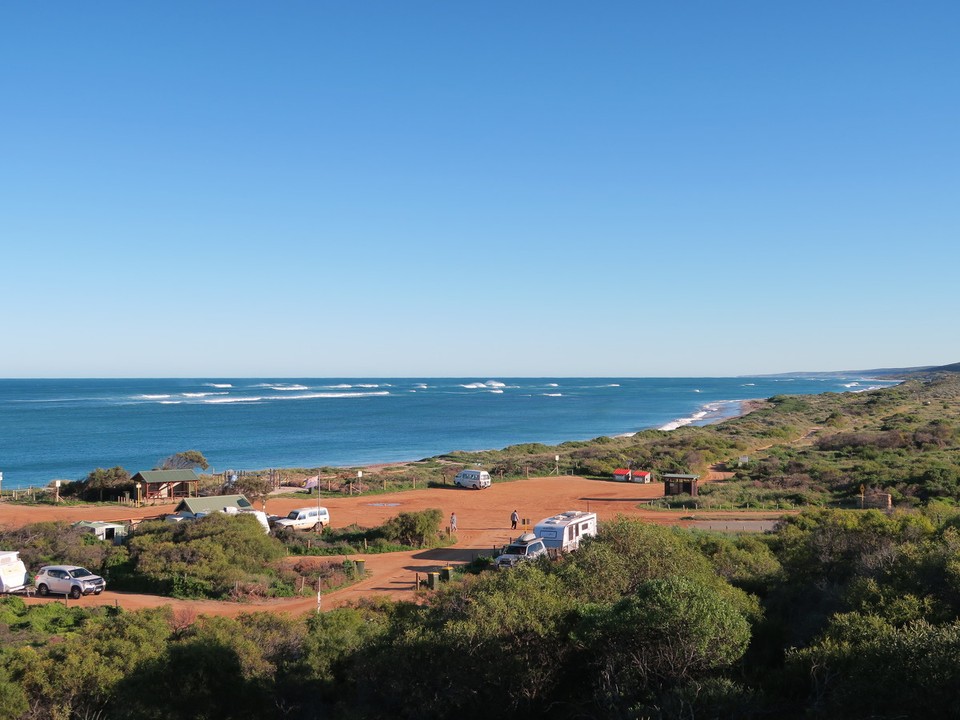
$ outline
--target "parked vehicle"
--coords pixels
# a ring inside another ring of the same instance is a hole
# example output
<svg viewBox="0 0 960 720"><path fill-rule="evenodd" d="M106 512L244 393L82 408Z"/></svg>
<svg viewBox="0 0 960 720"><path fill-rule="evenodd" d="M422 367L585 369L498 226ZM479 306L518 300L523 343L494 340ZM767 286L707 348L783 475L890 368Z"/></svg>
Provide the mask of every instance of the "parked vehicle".
<svg viewBox="0 0 960 720"><path fill-rule="evenodd" d="M513 567L521 562L533 560L547 553L544 541L533 533L528 533L523 534L515 541L504 547L501 553L495 560L495 568L500 569Z"/></svg>
<svg viewBox="0 0 960 720"><path fill-rule="evenodd" d="M17 551L0 551L0 593L9 593L18 592L24 590L29 582L29 577L26 568Z"/></svg>
<svg viewBox="0 0 960 720"><path fill-rule="evenodd" d="M582 537L597 535L598 523L596 513L572 510L539 521L534 528L534 534L543 540L545 545L548 549L566 552L576 550L579 546Z"/></svg>
<svg viewBox="0 0 960 720"><path fill-rule="evenodd" d="M475 489L489 488L492 483L489 473L486 471L469 469L471 470L463 470L455 476L454 481L455 485Z"/></svg>
<svg viewBox="0 0 960 720"><path fill-rule="evenodd" d="M321 530L330 523L330 518L329 511L324 507L307 507L293 510L285 517L275 521L274 526L277 528L285 528L305 530L319 529Z"/></svg>
<svg viewBox="0 0 960 720"><path fill-rule="evenodd" d="M75 599L83 595L93 594L98 595L104 590L106 584L103 578L82 567L69 565L43 566L33 580L39 595L45 596L51 593L67 595Z"/></svg>

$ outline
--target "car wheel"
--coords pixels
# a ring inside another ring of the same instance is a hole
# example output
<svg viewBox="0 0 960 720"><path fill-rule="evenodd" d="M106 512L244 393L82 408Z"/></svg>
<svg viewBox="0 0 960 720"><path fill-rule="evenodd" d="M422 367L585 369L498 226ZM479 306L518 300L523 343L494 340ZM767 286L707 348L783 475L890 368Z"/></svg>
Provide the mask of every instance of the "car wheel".
<svg viewBox="0 0 960 720"><path fill-rule="evenodd" d="M97 590L93 593L96 595L97 595L101 594L102 590Z"/></svg>
<svg viewBox="0 0 960 720"><path fill-rule="evenodd" d="M477 484L473 484L475 485L472 485L472 489L477 490L479 489L479 486Z"/></svg>
<svg viewBox="0 0 960 720"><path fill-rule="evenodd" d="M81 594L81 590L78 586L74 586L70 588L69 594L70 598L75 599L80 598Z"/></svg>
<svg viewBox="0 0 960 720"><path fill-rule="evenodd" d="M49 590L46 584L41 584L37 586L37 591L40 596L48 596Z"/></svg>

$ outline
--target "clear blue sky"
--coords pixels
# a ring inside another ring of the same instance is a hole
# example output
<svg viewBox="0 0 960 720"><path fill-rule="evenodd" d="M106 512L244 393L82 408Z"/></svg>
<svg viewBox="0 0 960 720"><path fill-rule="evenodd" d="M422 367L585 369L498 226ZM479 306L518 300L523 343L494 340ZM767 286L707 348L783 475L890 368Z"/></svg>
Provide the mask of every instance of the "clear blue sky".
<svg viewBox="0 0 960 720"><path fill-rule="evenodd" d="M593 376L721 375L937 364L960 361L960 4L953 2L432 2L168 2L14 2L0 10L0 377L89 376Z"/></svg>

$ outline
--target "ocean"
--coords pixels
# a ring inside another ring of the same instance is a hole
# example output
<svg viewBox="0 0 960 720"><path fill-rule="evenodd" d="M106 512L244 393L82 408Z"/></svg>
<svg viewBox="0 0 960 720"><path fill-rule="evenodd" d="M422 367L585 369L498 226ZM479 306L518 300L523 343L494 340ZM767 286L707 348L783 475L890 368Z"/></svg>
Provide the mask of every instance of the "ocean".
<svg viewBox="0 0 960 720"><path fill-rule="evenodd" d="M718 378L577 378L261 379L0 379L0 468L5 489L44 485L54 479L77 480L99 467L122 466L132 473L156 467L166 456L186 450L200 450L215 471L291 467L350 466L420 459L456 450L481 450L528 442L555 443L631 433L648 428L672 429L687 424L703 424L739 414L740 401L784 394L859 391L895 383L849 376L795 376Z"/></svg>

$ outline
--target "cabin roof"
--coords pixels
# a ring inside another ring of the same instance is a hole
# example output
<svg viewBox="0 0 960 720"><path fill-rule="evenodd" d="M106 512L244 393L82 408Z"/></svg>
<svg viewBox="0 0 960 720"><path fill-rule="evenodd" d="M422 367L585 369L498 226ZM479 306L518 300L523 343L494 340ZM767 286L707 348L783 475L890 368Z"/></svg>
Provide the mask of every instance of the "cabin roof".
<svg viewBox="0 0 960 720"><path fill-rule="evenodd" d="M240 510L252 509L252 504L242 495L224 495L220 496L216 496L197 498L184 498L176 507L174 512L180 512L185 510L194 514L202 512L215 512L223 510L226 507L234 507Z"/></svg>
<svg viewBox="0 0 960 720"><path fill-rule="evenodd" d="M134 481L140 480L144 483L153 484L160 483L183 482L193 482L198 479L196 474L193 470L187 469L179 470L164 470L142 471L138 472L132 479Z"/></svg>

